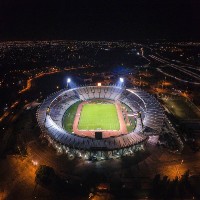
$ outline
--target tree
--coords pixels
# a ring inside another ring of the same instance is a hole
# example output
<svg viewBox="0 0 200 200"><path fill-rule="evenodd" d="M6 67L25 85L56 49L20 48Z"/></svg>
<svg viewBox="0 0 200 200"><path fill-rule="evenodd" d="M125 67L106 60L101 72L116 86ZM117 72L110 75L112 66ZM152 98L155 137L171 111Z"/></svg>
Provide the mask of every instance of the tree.
<svg viewBox="0 0 200 200"><path fill-rule="evenodd" d="M187 170L182 176L179 182L179 192L181 197L184 197L187 193L188 195L188 191L190 187L189 178L189 170Z"/></svg>
<svg viewBox="0 0 200 200"><path fill-rule="evenodd" d="M180 198L191 197L188 195L191 195L191 185L189 179L189 170L182 175L180 181L177 176L174 180L169 180L167 176L165 176L161 179L160 175L158 173L154 178L152 184L152 190L150 194L150 195L156 199L165 199Z"/></svg>
<svg viewBox="0 0 200 200"><path fill-rule="evenodd" d="M160 196L160 189L161 179L160 174L159 174L155 175L155 176L152 183L152 189L151 194L153 197L157 197Z"/></svg>
<svg viewBox="0 0 200 200"><path fill-rule="evenodd" d="M55 173L53 168L45 165L40 165L38 169L37 168L36 173L35 182L38 184L46 185L50 185L53 181L55 178Z"/></svg>

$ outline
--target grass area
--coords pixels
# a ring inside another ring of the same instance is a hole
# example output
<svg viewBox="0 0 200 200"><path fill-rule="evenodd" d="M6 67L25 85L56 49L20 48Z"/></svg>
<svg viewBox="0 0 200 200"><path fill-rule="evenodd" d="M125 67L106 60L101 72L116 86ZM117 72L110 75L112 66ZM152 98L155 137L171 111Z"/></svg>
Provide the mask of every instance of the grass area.
<svg viewBox="0 0 200 200"><path fill-rule="evenodd" d="M116 108L114 104L85 104L82 109L78 127L80 131L81 130L99 130L97 129L106 130L119 130L120 128L120 126L117 112Z"/></svg>
<svg viewBox="0 0 200 200"><path fill-rule="evenodd" d="M136 119L134 117L130 116L128 118L131 123L130 125L126 125L128 133L129 132L130 132L134 130L136 126ZM121 103L122 106L126 108L126 109L129 113L133 113L132 109L127 105L123 103Z"/></svg>
<svg viewBox="0 0 200 200"><path fill-rule="evenodd" d="M81 102L80 101L74 104L69 108L67 110L64 115L63 120L63 125L64 129L71 133L72 131L73 133L73 126L74 120L77 110L78 107Z"/></svg>
<svg viewBox="0 0 200 200"><path fill-rule="evenodd" d="M180 119L196 119L200 118L200 113L196 106L191 102L186 99L187 98L174 96L173 98L169 98L167 99L163 98L165 105L172 114Z"/></svg>
<svg viewBox="0 0 200 200"><path fill-rule="evenodd" d="M127 131L130 132L134 130L136 126L136 119L132 117L129 117L129 121L131 122L131 125L128 126L127 124Z"/></svg>

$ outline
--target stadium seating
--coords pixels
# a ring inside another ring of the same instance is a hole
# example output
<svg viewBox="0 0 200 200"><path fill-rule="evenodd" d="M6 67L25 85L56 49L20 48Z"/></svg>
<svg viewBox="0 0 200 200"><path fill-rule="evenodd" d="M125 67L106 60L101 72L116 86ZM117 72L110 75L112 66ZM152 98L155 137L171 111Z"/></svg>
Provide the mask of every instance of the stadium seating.
<svg viewBox="0 0 200 200"><path fill-rule="evenodd" d="M58 142L67 147L77 149L88 150L92 148L105 148L109 150L115 149L126 148L138 144L142 142L146 139L148 135L160 134L164 121L165 115L164 117L163 109L155 98L149 94L141 90L136 88L132 89L124 89L114 86L87 86L83 87L80 87L68 90L62 90L58 92L54 93L45 99L37 111L37 117L38 123L42 131L49 135L52 139ZM119 101L127 105L135 112L141 112L141 116L143 125L141 123L141 119L137 118L137 123L136 127L131 133L109 138L104 138L100 140L95 140L94 138L82 137L75 134L72 134L63 129L62 120L64 114L69 107L75 103L79 101L83 101L91 99L107 99L115 101ZM47 116L46 112L48 107L50 107L50 112ZM144 132L148 129L152 131Z"/></svg>

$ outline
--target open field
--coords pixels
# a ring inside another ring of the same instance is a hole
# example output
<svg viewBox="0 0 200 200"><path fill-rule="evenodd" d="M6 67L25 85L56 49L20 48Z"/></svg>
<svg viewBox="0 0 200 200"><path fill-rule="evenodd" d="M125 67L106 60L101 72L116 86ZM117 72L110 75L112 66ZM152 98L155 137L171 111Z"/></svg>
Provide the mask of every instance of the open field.
<svg viewBox="0 0 200 200"><path fill-rule="evenodd" d="M185 98L183 97L175 96L171 96L173 97L163 98L163 100L165 105L172 114L180 119L200 119L200 112L196 106L191 102Z"/></svg>
<svg viewBox="0 0 200 200"><path fill-rule="evenodd" d="M80 103L80 101L74 104L68 109L67 110L64 115L63 120L63 125L64 129L71 133L72 131L73 133L73 126L74 120L77 110L78 107Z"/></svg>
<svg viewBox="0 0 200 200"><path fill-rule="evenodd" d="M117 107L113 104L85 104L82 109L78 127L79 130L118 130L120 129L120 125L116 108Z"/></svg>

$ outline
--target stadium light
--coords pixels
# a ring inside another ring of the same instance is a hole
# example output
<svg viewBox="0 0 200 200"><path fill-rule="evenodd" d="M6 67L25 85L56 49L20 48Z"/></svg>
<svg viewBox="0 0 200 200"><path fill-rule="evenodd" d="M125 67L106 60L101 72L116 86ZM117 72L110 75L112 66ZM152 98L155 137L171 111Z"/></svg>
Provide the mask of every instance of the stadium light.
<svg viewBox="0 0 200 200"><path fill-rule="evenodd" d="M67 78L67 83L70 83L71 81L71 79L69 78Z"/></svg>
<svg viewBox="0 0 200 200"><path fill-rule="evenodd" d="M124 79L122 78L120 78L120 82L123 83L124 81Z"/></svg>

